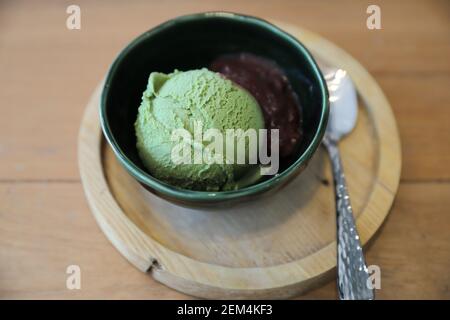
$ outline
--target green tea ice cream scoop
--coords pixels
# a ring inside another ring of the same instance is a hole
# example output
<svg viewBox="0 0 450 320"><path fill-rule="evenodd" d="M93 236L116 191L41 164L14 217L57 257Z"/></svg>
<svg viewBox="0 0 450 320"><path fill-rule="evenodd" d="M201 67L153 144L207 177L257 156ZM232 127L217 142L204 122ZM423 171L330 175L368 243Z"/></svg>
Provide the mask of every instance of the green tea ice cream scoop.
<svg viewBox="0 0 450 320"><path fill-rule="evenodd" d="M237 180L256 164L227 164L226 157L226 129L240 129L244 131L251 129L259 130L264 128L264 119L260 108L254 97L245 90L219 74L205 69L182 72L178 71L168 74L152 72L150 75L147 87L143 94L135 126L138 153L144 165L154 177L169 184L180 188L211 191L230 190L237 188ZM192 153L199 152L209 158L222 159L221 163L194 163L193 155L191 163L179 163L173 159L173 149L181 142L173 139L174 130L183 129L193 137L200 127L203 134L209 129L216 129L223 134L224 148L209 148L211 141L183 140Z"/></svg>

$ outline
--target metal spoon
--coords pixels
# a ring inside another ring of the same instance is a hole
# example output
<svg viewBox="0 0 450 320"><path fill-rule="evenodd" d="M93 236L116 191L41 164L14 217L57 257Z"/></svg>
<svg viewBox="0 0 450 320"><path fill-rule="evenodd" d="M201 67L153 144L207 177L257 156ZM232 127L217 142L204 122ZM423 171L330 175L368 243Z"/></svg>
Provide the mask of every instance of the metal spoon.
<svg viewBox="0 0 450 320"><path fill-rule="evenodd" d="M337 223L337 262L339 298L345 300L353 299L360 300L374 300L374 290L368 287L368 281L369 275L355 223L340 156L337 145L340 139L352 131L356 123L357 115L357 98L353 83L345 70L321 67L322 71L327 82L330 98L330 116L323 143L331 159L335 187Z"/></svg>

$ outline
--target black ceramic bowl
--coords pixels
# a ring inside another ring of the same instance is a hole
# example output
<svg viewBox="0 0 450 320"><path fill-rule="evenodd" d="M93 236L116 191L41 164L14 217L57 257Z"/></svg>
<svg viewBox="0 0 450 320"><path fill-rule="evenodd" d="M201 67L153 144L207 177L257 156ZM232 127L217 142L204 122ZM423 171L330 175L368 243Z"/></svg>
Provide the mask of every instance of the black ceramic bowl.
<svg viewBox="0 0 450 320"><path fill-rule="evenodd" d="M320 144L325 130L329 111L326 84L312 56L298 40L268 22L254 17L222 12L210 12L179 17L164 23L146 32L134 40L121 52L113 63L107 75L101 98L100 117L104 134L118 159L128 172L149 190L169 200L190 205L197 205L243 199L275 188L285 183L302 171ZM221 54L248 52L274 60L286 73L294 90L298 95L302 106L304 138L299 149L292 162L284 167L279 174L254 185L234 191L214 192L185 190L167 184L153 177L144 167L138 155L134 127L138 109L150 73L154 71L169 73L175 69L184 70L196 69L209 66L210 62Z"/></svg>

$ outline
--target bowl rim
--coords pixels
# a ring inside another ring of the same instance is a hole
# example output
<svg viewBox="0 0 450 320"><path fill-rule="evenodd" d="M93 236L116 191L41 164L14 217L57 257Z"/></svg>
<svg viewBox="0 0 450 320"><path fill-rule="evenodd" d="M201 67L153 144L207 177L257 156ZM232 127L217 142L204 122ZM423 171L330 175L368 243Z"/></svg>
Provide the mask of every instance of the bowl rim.
<svg viewBox="0 0 450 320"><path fill-rule="evenodd" d="M106 76L100 99L99 113L102 130L116 157L129 173L140 182L161 194L183 201L194 202L216 202L226 200L231 200L258 194L273 188L282 182L287 180L304 164L310 159L321 143L327 124L329 112L329 96L325 80L317 64L310 53L302 43L293 36L268 21L257 17L236 13L220 11L212 11L179 16L162 23L138 36L122 49L114 60L109 69ZM113 135L108 122L106 112L106 100L110 91L111 81L124 57L140 43L155 34L180 22L214 19L218 17L253 24L263 28L279 37L283 38L292 44L304 57L312 69L313 75L317 78L322 99L321 114L318 126L311 142L300 156L287 168L269 179L253 185L240 189L228 191L198 191L178 188L159 180L140 168L130 160L117 143Z"/></svg>

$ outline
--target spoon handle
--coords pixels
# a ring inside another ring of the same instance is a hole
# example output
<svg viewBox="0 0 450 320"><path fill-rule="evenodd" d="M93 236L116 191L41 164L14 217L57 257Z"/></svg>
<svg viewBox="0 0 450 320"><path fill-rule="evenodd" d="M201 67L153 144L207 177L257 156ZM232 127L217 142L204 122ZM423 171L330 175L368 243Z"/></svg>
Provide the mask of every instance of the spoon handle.
<svg viewBox="0 0 450 320"><path fill-rule="evenodd" d="M369 275L361 245L356 227L346 183L339 151L336 140L326 137L323 142L329 154L332 165L336 199L337 229L337 253L338 285L339 298L342 300L374 300L374 291L368 287L368 283Z"/></svg>

